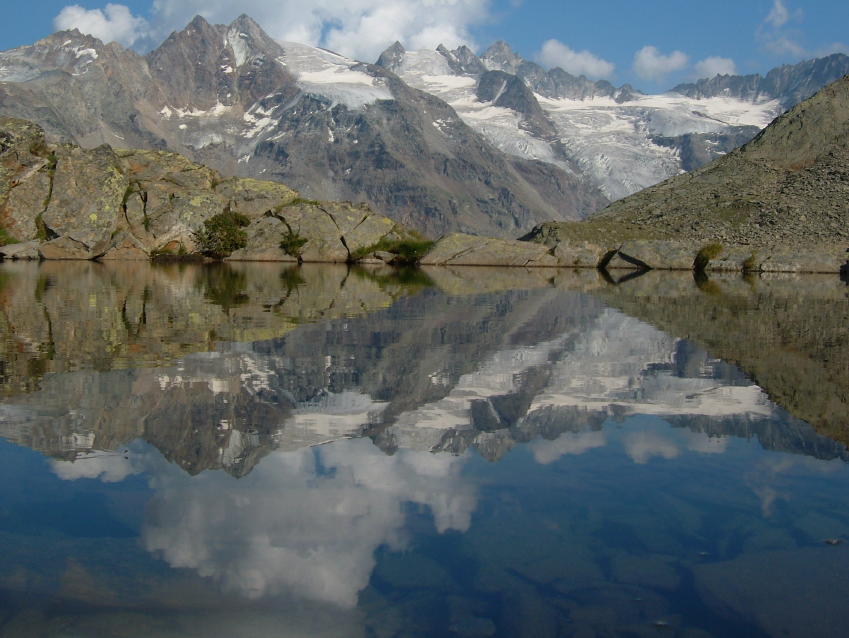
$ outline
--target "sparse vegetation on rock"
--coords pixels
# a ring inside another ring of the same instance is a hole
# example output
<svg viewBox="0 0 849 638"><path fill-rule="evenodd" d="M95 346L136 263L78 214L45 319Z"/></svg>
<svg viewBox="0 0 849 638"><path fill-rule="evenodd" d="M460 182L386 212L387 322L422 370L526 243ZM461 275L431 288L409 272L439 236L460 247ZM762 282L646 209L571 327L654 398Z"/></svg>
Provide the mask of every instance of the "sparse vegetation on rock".
<svg viewBox="0 0 849 638"><path fill-rule="evenodd" d="M247 235L243 228L249 225L250 221L246 216L227 210L204 221L202 227L193 234L201 253L218 259L228 256L234 251L245 247L247 240Z"/></svg>

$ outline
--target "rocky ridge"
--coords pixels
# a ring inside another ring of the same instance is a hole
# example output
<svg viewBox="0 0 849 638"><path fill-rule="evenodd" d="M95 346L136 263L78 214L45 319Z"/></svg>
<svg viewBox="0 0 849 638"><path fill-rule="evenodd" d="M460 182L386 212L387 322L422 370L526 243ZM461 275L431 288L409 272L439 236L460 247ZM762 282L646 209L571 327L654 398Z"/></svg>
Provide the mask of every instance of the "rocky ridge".
<svg viewBox="0 0 849 638"><path fill-rule="evenodd" d="M536 228L527 238L565 253L592 245L601 265L637 268L675 268L692 267L702 270L845 272L849 238L849 75L830 85L781 116L751 142L699 170L674 178L615 203L582 223L549 223Z"/></svg>
<svg viewBox="0 0 849 638"><path fill-rule="evenodd" d="M226 213L242 215L245 244L230 256L245 260L345 262L377 243L416 237L406 229L387 218L373 213L368 207L342 202L325 202L303 199L297 192L281 184L246 178L224 178L217 172L171 152L113 149L105 144L89 151L73 145L49 145L40 126L21 120L0 117L0 228L4 234L0 255L11 258L134 260L198 254L204 250L198 243L198 231L214 216ZM281 247L288 237L290 248Z"/></svg>
<svg viewBox="0 0 849 638"><path fill-rule="evenodd" d="M86 148L103 145L177 152L225 174L283 181L311 199L362 201L395 220L432 236L454 231L505 237L515 236L548 219L576 219L608 202L599 190L569 170L532 159L504 154L460 119L452 108L437 97L412 88L387 69L300 44L274 41L247 15L228 25L211 25L199 16L145 56L73 31L58 32L30 46L0 53L0 114L36 121L53 138L65 139Z"/></svg>
<svg viewBox="0 0 849 638"><path fill-rule="evenodd" d="M407 51L397 42L380 56L378 63L401 77L406 83L437 96L452 106L462 120L507 154L541 160L573 172L598 187L609 200L619 199L685 171L696 169L750 140L785 108L794 105L803 98L802 85L814 90L840 77L839 65L827 65L815 74L804 63L781 71L790 79L775 86L773 92L740 93L671 91L657 95L646 95L626 85L618 88L607 82L574 76L559 68L547 69L518 55L505 42L497 42L478 57L467 48Z"/></svg>
<svg viewBox="0 0 849 638"><path fill-rule="evenodd" d="M727 97L735 97L752 101L778 99L784 108L788 109L811 96L824 86L849 73L849 56L840 53L836 53L825 57L808 60L792 65L783 65L771 70L764 76L756 74L742 76L736 75L718 75L691 83L677 85L672 91L694 98Z"/></svg>

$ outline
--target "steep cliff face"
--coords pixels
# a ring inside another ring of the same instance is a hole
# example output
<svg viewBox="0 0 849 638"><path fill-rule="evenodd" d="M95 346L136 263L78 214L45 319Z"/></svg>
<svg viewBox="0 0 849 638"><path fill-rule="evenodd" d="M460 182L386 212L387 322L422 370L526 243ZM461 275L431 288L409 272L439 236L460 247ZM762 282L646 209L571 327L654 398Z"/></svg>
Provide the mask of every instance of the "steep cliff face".
<svg viewBox="0 0 849 638"><path fill-rule="evenodd" d="M48 133L89 148L105 143L118 147L178 151L225 174L280 180L313 199L362 201L394 219L434 236L453 230L499 236L515 236L547 218L575 219L607 202L598 190L569 171L538 161L503 154L461 120L443 100L411 88L388 70L300 44L274 42L249 18L244 15L229 25L211 25L199 17L145 57L75 32L59 32L31 46L1 53L0 113L31 119L43 125Z"/></svg>

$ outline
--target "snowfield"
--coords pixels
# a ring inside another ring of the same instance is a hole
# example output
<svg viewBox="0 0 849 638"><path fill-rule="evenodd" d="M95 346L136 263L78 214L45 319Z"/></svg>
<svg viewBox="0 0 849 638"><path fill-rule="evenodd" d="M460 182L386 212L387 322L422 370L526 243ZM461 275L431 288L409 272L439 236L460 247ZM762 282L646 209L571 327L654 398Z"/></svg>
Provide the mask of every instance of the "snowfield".
<svg viewBox="0 0 849 638"><path fill-rule="evenodd" d="M353 67L365 66L356 61L325 50L290 42L279 42L285 53L277 60L296 76L298 85L304 92L330 100L334 104L342 104L354 111L379 100L392 100L393 96L382 78L374 77L363 71Z"/></svg>
<svg viewBox="0 0 849 638"><path fill-rule="evenodd" d="M694 99L675 93L656 95L638 95L632 100L620 103L609 97L597 97L584 100L552 99L536 94L536 99L559 134L559 145L535 136L523 126L522 115L510 109L479 101L476 95L477 81L476 76L454 73L443 55L435 51L413 51L405 53L396 72L408 84L437 96L451 105L464 122L476 130L501 151L515 156L552 163L570 172L583 174L597 185L610 200L619 199L680 173L683 165L676 149L655 143L654 137L676 137L691 133L721 133L737 126L766 127L782 110L777 100L754 103L727 97Z"/></svg>

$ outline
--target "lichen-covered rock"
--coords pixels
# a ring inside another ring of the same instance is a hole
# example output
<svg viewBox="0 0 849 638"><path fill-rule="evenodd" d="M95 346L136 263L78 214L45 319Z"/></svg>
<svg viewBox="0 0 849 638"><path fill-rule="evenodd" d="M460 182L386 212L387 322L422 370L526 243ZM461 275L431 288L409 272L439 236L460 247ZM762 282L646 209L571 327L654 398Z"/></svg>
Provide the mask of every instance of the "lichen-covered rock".
<svg viewBox="0 0 849 638"><path fill-rule="evenodd" d="M248 245L229 256L231 260L346 262L385 239L411 239L409 231L365 207L347 202L321 202L299 199L296 192L281 184L243 178L222 179L216 171L192 162L178 154L159 151L112 150L108 145L89 150L70 145L56 147L45 144L42 129L23 121L2 119L0 123L0 226L5 240L38 239L43 242L37 254L46 259L76 259L137 260L157 256L186 257L199 252L196 234L211 217L230 211L244 216L250 222L244 230ZM287 251L280 247L288 239ZM25 249L9 249L16 254Z"/></svg>
<svg viewBox="0 0 849 638"><path fill-rule="evenodd" d="M275 213L296 199L298 195L297 192L282 184L249 178L233 178L224 181L215 186L215 192L230 205L231 209L251 219L257 219L268 213Z"/></svg>
<svg viewBox="0 0 849 638"><path fill-rule="evenodd" d="M764 272L832 273L841 271L849 261L849 242L844 245L832 245L802 246L795 248L776 249L762 254L755 253L755 260L752 269Z"/></svg>
<svg viewBox="0 0 849 638"><path fill-rule="evenodd" d="M710 244L698 250L697 259L707 260L703 267L697 264L697 269L702 269L707 272L722 272L726 271L735 272L746 270L759 270L756 266L758 262L758 250L749 246L740 246L736 245L728 246L717 244Z"/></svg>
<svg viewBox="0 0 849 638"><path fill-rule="evenodd" d="M627 261L637 264L645 264L649 269L692 270L697 251L692 244L670 240L627 240L618 248L618 253Z"/></svg>
<svg viewBox="0 0 849 638"><path fill-rule="evenodd" d="M121 238L116 238L111 248L100 257L101 260L109 261L113 260L118 261L146 261L150 259L150 255L139 243L135 238L130 235L123 233Z"/></svg>
<svg viewBox="0 0 849 638"><path fill-rule="evenodd" d="M0 247L0 255L4 259L18 260L23 259L30 260L39 259L39 248L40 242L36 240L31 241L7 245Z"/></svg>
<svg viewBox="0 0 849 638"><path fill-rule="evenodd" d="M544 245L529 242L505 240L474 236L458 233L454 233L441 237L421 261L422 265L464 265L517 266L533 267L546 266L557 266L557 259L551 255Z"/></svg>
<svg viewBox="0 0 849 638"><path fill-rule="evenodd" d="M85 245L66 236L63 236L56 239L42 243L39 247L39 254L43 259L54 260L86 260L91 259L95 256L91 250Z"/></svg>
<svg viewBox="0 0 849 638"><path fill-rule="evenodd" d="M152 184L147 191L147 204L146 209L147 227L155 241L155 248L174 241L181 243L190 253L196 250L194 232L201 227L204 221L224 210L226 202L212 190L196 190L178 189L167 182Z"/></svg>
<svg viewBox="0 0 849 638"><path fill-rule="evenodd" d="M578 240L573 241L565 240L556 244L552 253L559 265L578 268L596 268L604 257L616 247L610 247L605 244L591 242Z"/></svg>
<svg viewBox="0 0 849 638"><path fill-rule="evenodd" d="M27 240L36 238L38 231L36 222L38 215L42 212L50 194L51 182L47 169L47 160L42 159L25 170L21 170L15 177L5 199L0 206L0 224L9 235L19 240Z"/></svg>
<svg viewBox="0 0 849 638"><path fill-rule="evenodd" d="M228 257L224 259L227 261L264 261L297 262L297 256L290 255L284 252L280 246L281 241L288 229L280 219L269 216L256 220L244 229L247 236L247 245L243 248L235 251Z"/></svg>
<svg viewBox="0 0 849 638"><path fill-rule="evenodd" d="M221 179L217 172L205 166L193 162L184 156L172 151L135 150L117 150L115 154L120 157L128 178L132 181L140 183L153 183L166 182L176 189L201 190L211 190Z"/></svg>
<svg viewBox="0 0 849 638"><path fill-rule="evenodd" d="M62 147L56 151L56 164L51 199L42 217L46 228L56 236L64 236L81 244L91 251L97 245L109 240L119 221L122 202L129 183L121 168L118 157L109 146L102 146L92 150L84 150L77 147Z"/></svg>

